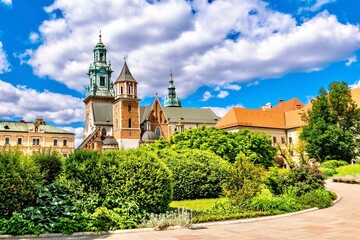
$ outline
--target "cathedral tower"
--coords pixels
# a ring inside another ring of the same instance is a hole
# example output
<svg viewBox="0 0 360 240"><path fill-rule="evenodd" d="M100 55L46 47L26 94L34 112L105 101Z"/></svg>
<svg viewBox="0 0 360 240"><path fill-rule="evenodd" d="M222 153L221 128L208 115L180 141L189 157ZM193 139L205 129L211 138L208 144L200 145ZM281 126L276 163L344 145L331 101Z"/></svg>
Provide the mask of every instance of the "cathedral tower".
<svg viewBox="0 0 360 240"><path fill-rule="evenodd" d="M93 61L90 65L88 72L89 80L90 80L89 84L86 88L86 97L83 102L85 103L85 115L86 117L85 122L84 139L88 136L95 131L96 127L100 127L103 132L103 135L111 135L112 116L104 116L100 111L107 109L112 109L112 102L114 99L114 95L113 84L111 81L111 77L112 71L110 62L107 64L107 51L105 46L102 41L101 31L99 34L99 41L95 46L93 50ZM94 119L98 116L101 116L104 121L101 119Z"/></svg>
<svg viewBox="0 0 360 240"><path fill-rule="evenodd" d="M170 70L170 77L169 84L170 82L168 89L168 94L165 99L164 103L164 107L181 107L181 103L179 98L178 97L176 93L173 79L172 74L173 76L171 69Z"/></svg>
<svg viewBox="0 0 360 240"><path fill-rule="evenodd" d="M140 134L141 134L140 125L140 100L137 96L137 81L133 77L129 69L125 60L123 67L119 76L114 84L115 92L115 99L113 103L113 133L114 137L118 142L119 148L135 148L139 146Z"/></svg>

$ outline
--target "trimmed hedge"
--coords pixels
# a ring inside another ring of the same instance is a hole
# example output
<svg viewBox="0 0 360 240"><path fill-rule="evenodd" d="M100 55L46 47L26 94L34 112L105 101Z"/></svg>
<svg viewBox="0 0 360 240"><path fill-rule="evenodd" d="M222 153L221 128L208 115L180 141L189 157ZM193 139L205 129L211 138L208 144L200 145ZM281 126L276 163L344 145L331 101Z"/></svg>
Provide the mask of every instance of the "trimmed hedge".
<svg viewBox="0 0 360 240"><path fill-rule="evenodd" d="M109 151L98 153L91 151L77 151L66 159L64 166L64 176L75 198L93 203L94 207L104 206L110 209L121 207L122 203L126 201L135 201L141 209L150 212L160 212L166 210L172 198L172 190L171 173L164 163L160 161L156 155L139 149L130 149L132 150Z"/></svg>
<svg viewBox="0 0 360 240"><path fill-rule="evenodd" d="M55 180L60 174L62 170L62 159L59 153L51 150L52 149L43 149L41 152L32 154L31 158L34 162L34 163L38 165L40 169L40 172L43 174L46 184L50 184L54 182Z"/></svg>
<svg viewBox="0 0 360 240"><path fill-rule="evenodd" d="M15 210L17 211L27 207L34 203L36 195L36 190L42 181L42 178L39 170L31 160L18 151L6 150L2 150L0 153L0 217L4 217L9 218Z"/></svg>
<svg viewBox="0 0 360 240"><path fill-rule="evenodd" d="M222 182L229 173L230 164L214 153L202 150L192 149L187 149L183 151L176 152L168 149L164 149L158 153L160 157L166 164L172 172L174 181L174 200L194 199L205 198L217 198L222 192Z"/></svg>

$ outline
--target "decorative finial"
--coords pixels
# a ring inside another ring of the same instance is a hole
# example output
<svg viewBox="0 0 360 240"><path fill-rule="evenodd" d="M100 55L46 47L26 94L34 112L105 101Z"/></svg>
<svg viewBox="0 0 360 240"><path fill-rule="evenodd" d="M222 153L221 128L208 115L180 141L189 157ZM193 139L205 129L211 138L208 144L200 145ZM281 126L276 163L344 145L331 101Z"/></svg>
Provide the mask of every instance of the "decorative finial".
<svg viewBox="0 0 360 240"><path fill-rule="evenodd" d="M170 66L170 81L173 81L173 75L171 65Z"/></svg>
<svg viewBox="0 0 360 240"><path fill-rule="evenodd" d="M102 38L101 31L102 30L99 30L99 40L100 44L102 41L101 36Z"/></svg>
<svg viewBox="0 0 360 240"><path fill-rule="evenodd" d="M158 98L158 93L156 92L155 96L156 94L156 98Z"/></svg>

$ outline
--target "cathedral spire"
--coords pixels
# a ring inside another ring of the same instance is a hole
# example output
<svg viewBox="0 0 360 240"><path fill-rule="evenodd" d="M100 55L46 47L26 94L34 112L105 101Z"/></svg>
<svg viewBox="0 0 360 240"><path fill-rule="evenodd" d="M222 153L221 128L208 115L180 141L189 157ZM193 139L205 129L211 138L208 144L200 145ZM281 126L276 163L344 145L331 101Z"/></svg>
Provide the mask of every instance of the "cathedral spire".
<svg viewBox="0 0 360 240"><path fill-rule="evenodd" d="M173 75L171 67L170 68L170 77L169 84L170 82L168 89L168 94L166 98L164 103L164 107L181 107L181 104L180 100L177 95L175 89L176 89L173 83L174 83L173 79Z"/></svg>

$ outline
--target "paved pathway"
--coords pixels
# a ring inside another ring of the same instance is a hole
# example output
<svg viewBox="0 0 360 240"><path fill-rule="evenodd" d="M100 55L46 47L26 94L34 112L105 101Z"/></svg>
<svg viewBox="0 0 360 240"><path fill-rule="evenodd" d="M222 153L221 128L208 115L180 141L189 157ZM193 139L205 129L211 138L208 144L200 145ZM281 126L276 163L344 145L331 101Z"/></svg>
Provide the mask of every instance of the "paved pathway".
<svg viewBox="0 0 360 240"><path fill-rule="evenodd" d="M342 200L334 206L330 208L311 212L298 215L254 222L209 226L195 230L187 229L182 229L162 231L157 231L130 233L120 233L105 235L79 237L76 239L110 239L133 240L194 240L213 240L226 239L230 240L239 239L243 240L268 239L333 239L356 240L360 239L360 184L349 184L328 182L327 187L332 190L338 193L342 196ZM59 239L75 239L72 237L58 238Z"/></svg>

